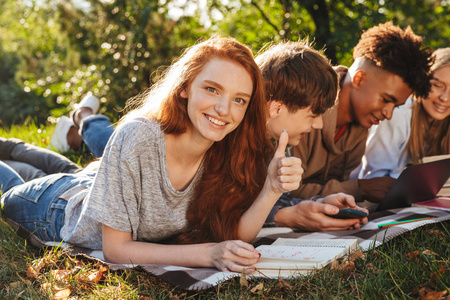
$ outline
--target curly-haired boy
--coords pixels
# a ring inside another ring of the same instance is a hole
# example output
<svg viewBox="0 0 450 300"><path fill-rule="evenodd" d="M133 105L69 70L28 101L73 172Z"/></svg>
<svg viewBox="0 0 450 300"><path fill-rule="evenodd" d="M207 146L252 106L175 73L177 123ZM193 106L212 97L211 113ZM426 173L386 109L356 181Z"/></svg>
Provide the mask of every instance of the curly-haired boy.
<svg viewBox="0 0 450 300"><path fill-rule="evenodd" d="M376 201L382 199L395 180L387 177L383 177L367 180L349 179L350 172L358 166L364 153L368 130L371 126L391 117L395 107L403 104L411 94L424 97L429 93L430 68L432 61L430 50L423 48L421 37L416 35L409 26L404 30L390 22L372 27L363 33L353 52L354 62L348 70L341 71L340 90L336 106L323 115L323 129L313 131L303 137L294 149L294 155L302 159L302 166L305 171L302 183L298 190L291 192L290 197L308 199L315 195L325 196L339 192L343 192L354 196L357 201L367 200ZM302 227L307 220L300 220L297 216L299 211L306 209L307 202L291 201L284 207L273 214L275 223L280 226ZM329 229L326 225L326 218L321 218L315 225L317 230Z"/></svg>

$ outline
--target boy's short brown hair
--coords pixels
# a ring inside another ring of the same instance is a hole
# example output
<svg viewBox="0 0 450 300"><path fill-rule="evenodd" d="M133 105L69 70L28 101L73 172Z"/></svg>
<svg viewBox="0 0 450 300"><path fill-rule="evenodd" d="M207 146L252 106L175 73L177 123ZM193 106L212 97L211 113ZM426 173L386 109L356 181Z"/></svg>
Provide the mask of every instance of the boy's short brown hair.
<svg viewBox="0 0 450 300"><path fill-rule="evenodd" d="M287 107L289 111L294 112L299 109L311 106L313 114L322 114L335 103L339 87L337 74L333 69L328 59L323 56L322 52L313 49L307 40L296 42L282 42L271 45L255 58L265 80L267 101L274 100L282 101Z"/></svg>
<svg viewBox="0 0 450 300"><path fill-rule="evenodd" d="M404 30L399 27L394 25L392 21L372 27L363 33L358 43L353 50L353 58L364 58L370 60L377 66L384 70L394 74L400 76L417 97L426 97L430 89L430 69L432 62L432 52L428 49L422 48L422 37L415 34L409 26Z"/></svg>

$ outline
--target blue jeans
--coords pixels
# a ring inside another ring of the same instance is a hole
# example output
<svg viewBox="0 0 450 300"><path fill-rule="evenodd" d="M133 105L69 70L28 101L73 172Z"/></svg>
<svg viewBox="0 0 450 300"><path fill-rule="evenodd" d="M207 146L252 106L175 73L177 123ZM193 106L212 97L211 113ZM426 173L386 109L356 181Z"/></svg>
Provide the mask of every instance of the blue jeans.
<svg viewBox="0 0 450 300"><path fill-rule="evenodd" d="M61 242L60 231L64 224L64 211L68 201L60 197L64 192L80 184L87 186L91 186L93 177L80 176L76 174L65 174L63 173L50 175L24 183L18 174L7 165L0 161L0 184L3 193L1 200L3 216L22 237L27 238L33 236L31 242L35 245L42 246L42 243L48 241Z"/></svg>
<svg viewBox="0 0 450 300"><path fill-rule="evenodd" d="M94 156L98 158L102 156L106 145L108 141L114 130L114 128L111 124L109 118L103 115L92 115L83 119L80 125L81 133L83 141L87 148Z"/></svg>

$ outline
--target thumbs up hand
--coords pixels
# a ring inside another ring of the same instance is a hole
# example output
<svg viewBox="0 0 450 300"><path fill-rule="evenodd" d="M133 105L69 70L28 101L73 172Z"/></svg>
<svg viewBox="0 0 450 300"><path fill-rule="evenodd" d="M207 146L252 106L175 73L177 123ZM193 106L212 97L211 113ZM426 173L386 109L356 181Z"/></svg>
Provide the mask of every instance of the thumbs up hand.
<svg viewBox="0 0 450 300"><path fill-rule="evenodd" d="M268 172L265 185L274 193L282 193L295 190L299 187L304 170L301 166L301 160L296 157L286 157L285 152L289 138L287 131L284 129L280 136L278 147L271 162L269 163Z"/></svg>

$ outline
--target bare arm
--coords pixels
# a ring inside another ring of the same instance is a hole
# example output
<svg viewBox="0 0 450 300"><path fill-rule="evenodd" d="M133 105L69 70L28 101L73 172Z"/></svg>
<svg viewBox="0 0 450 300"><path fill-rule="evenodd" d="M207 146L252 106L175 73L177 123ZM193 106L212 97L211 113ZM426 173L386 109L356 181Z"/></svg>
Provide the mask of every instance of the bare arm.
<svg viewBox="0 0 450 300"><path fill-rule="evenodd" d="M211 243L184 245L169 245L134 241L130 232L119 231L105 225L103 225L103 251L105 258L108 262L127 264L158 264L175 265L187 267L215 267L222 271L242 272L244 268L247 273L255 271L252 265L257 262L260 256L254 249L252 245L239 241L227 241L219 243Z"/></svg>
<svg viewBox="0 0 450 300"><path fill-rule="evenodd" d="M295 157L285 157L285 151L288 141L288 136L287 132L282 132L277 150L268 168L268 172L264 186L262 190L250 208L244 213L239 222L238 231L239 238L247 242L252 242L261 229L271 209L283 192L294 190L298 188L302 177L303 172L300 159Z"/></svg>

